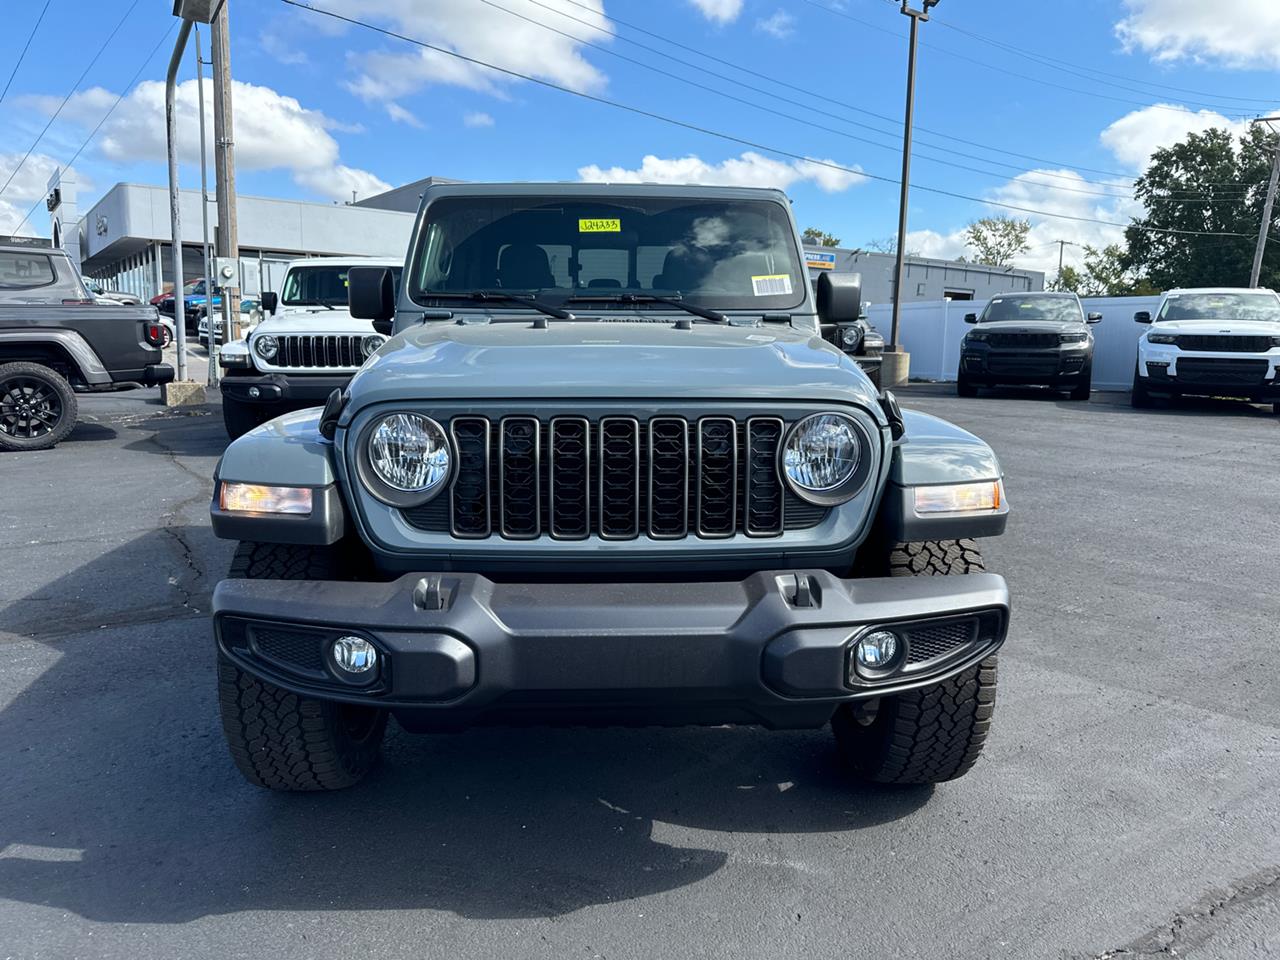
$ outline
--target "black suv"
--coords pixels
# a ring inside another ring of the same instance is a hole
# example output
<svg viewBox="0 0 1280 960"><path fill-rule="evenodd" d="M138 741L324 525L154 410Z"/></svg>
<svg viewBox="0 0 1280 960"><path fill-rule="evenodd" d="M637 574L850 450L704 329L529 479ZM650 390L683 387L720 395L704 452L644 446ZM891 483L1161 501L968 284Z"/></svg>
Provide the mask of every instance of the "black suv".
<svg viewBox="0 0 1280 960"><path fill-rule="evenodd" d="M1009 385L1044 385L1056 390L1068 390L1072 400L1086 401L1090 397L1094 338L1088 327L1102 320L1101 313L1085 314L1076 293L1039 293L1003 294L991 299L981 315L968 314L964 321L977 326L963 338L957 384L959 396L975 397L980 386Z"/></svg>

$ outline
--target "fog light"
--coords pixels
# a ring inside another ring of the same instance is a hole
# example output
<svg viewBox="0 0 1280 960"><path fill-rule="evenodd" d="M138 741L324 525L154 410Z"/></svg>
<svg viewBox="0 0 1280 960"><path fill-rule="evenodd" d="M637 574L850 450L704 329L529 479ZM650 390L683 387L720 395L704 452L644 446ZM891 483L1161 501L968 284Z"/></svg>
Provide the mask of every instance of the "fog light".
<svg viewBox="0 0 1280 960"><path fill-rule="evenodd" d="M868 671L875 672L883 671L891 665L897 656L900 646L898 637L893 632L881 630L867 634L859 640L855 647L854 658L858 666Z"/></svg>
<svg viewBox="0 0 1280 960"><path fill-rule="evenodd" d="M249 397L255 399L259 398L261 393L260 388L255 386L250 386L247 391Z"/></svg>
<svg viewBox="0 0 1280 960"><path fill-rule="evenodd" d="M378 658L377 649L370 643L361 637L343 636L334 641L331 648L331 655L335 665L343 672L355 675L368 673L376 667Z"/></svg>

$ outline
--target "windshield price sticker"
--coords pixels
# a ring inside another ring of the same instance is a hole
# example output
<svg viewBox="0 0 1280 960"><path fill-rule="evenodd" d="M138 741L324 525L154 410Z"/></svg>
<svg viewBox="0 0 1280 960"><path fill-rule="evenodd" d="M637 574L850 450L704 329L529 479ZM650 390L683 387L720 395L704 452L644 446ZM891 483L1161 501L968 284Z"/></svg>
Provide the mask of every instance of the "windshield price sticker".
<svg viewBox="0 0 1280 960"><path fill-rule="evenodd" d="M751 276L753 295L758 297L763 296L790 295L793 291L790 274Z"/></svg>
<svg viewBox="0 0 1280 960"><path fill-rule="evenodd" d="M621 219L613 218L596 218L594 219L579 219L579 233L621 233Z"/></svg>

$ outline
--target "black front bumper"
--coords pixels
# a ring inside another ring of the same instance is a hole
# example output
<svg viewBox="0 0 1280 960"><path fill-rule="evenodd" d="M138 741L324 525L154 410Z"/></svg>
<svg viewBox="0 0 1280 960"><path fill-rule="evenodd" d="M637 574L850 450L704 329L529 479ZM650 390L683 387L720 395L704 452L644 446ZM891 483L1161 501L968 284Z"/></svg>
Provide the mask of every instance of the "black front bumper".
<svg viewBox="0 0 1280 960"><path fill-rule="evenodd" d="M1088 376L1091 368L1092 351L1079 346L1063 345L1050 348L997 348L966 346L962 351L960 370L965 379L975 384L998 385L1032 384L1065 387L1075 385Z"/></svg>
<svg viewBox="0 0 1280 960"><path fill-rule="evenodd" d="M1149 392L1185 395L1239 397L1258 402L1280 402L1280 374L1270 380L1264 379L1261 373L1248 367L1248 361L1243 362L1215 359L1211 362L1222 369L1215 373L1214 367L1193 368L1193 375L1185 377L1169 373L1169 364L1148 361L1146 365L1149 376L1137 378ZM1258 370L1265 370L1269 363L1263 360Z"/></svg>
<svg viewBox="0 0 1280 960"><path fill-rule="evenodd" d="M645 584L509 584L472 574L410 574L390 583L224 580L213 597L215 634L221 650L243 670L303 696L390 708L404 726L429 729L458 728L480 723L758 723L778 727L819 727L842 702L872 698L930 684L960 672L998 649L1006 637L1009 603L1006 585L998 575L842 580L828 573L759 572L740 581ZM875 626L892 627L905 647L898 669L873 679L850 678L850 641ZM329 643L347 634L363 637L380 651L378 670L361 686L344 680L328 657Z"/></svg>
<svg viewBox="0 0 1280 960"><path fill-rule="evenodd" d="M269 374L244 376L224 373L220 388L223 395L244 403L266 404L291 403L301 405L322 405L334 389L343 389L354 374L338 375Z"/></svg>

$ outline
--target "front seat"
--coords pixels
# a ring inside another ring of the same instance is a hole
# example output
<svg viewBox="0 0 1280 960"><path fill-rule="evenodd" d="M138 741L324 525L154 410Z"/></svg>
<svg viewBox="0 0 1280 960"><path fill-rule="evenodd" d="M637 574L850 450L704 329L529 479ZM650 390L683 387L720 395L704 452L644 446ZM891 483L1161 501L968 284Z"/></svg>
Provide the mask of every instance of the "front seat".
<svg viewBox="0 0 1280 960"><path fill-rule="evenodd" d="M654 276L651 287L655 290L681 291L689 292L702 285L714 267L714 260L705 249L680 245L672 249L665 256L662 272Z"/></svg>
<svg viewBox="0 0 1280 960"><path fill-rule="evenodd" d="M542 289L556 286L555 279L550 268L548 256L542 247L531 243L521 243L508 245L500 254L498 269L498 279L501 286L506 289Z"/></svg>

